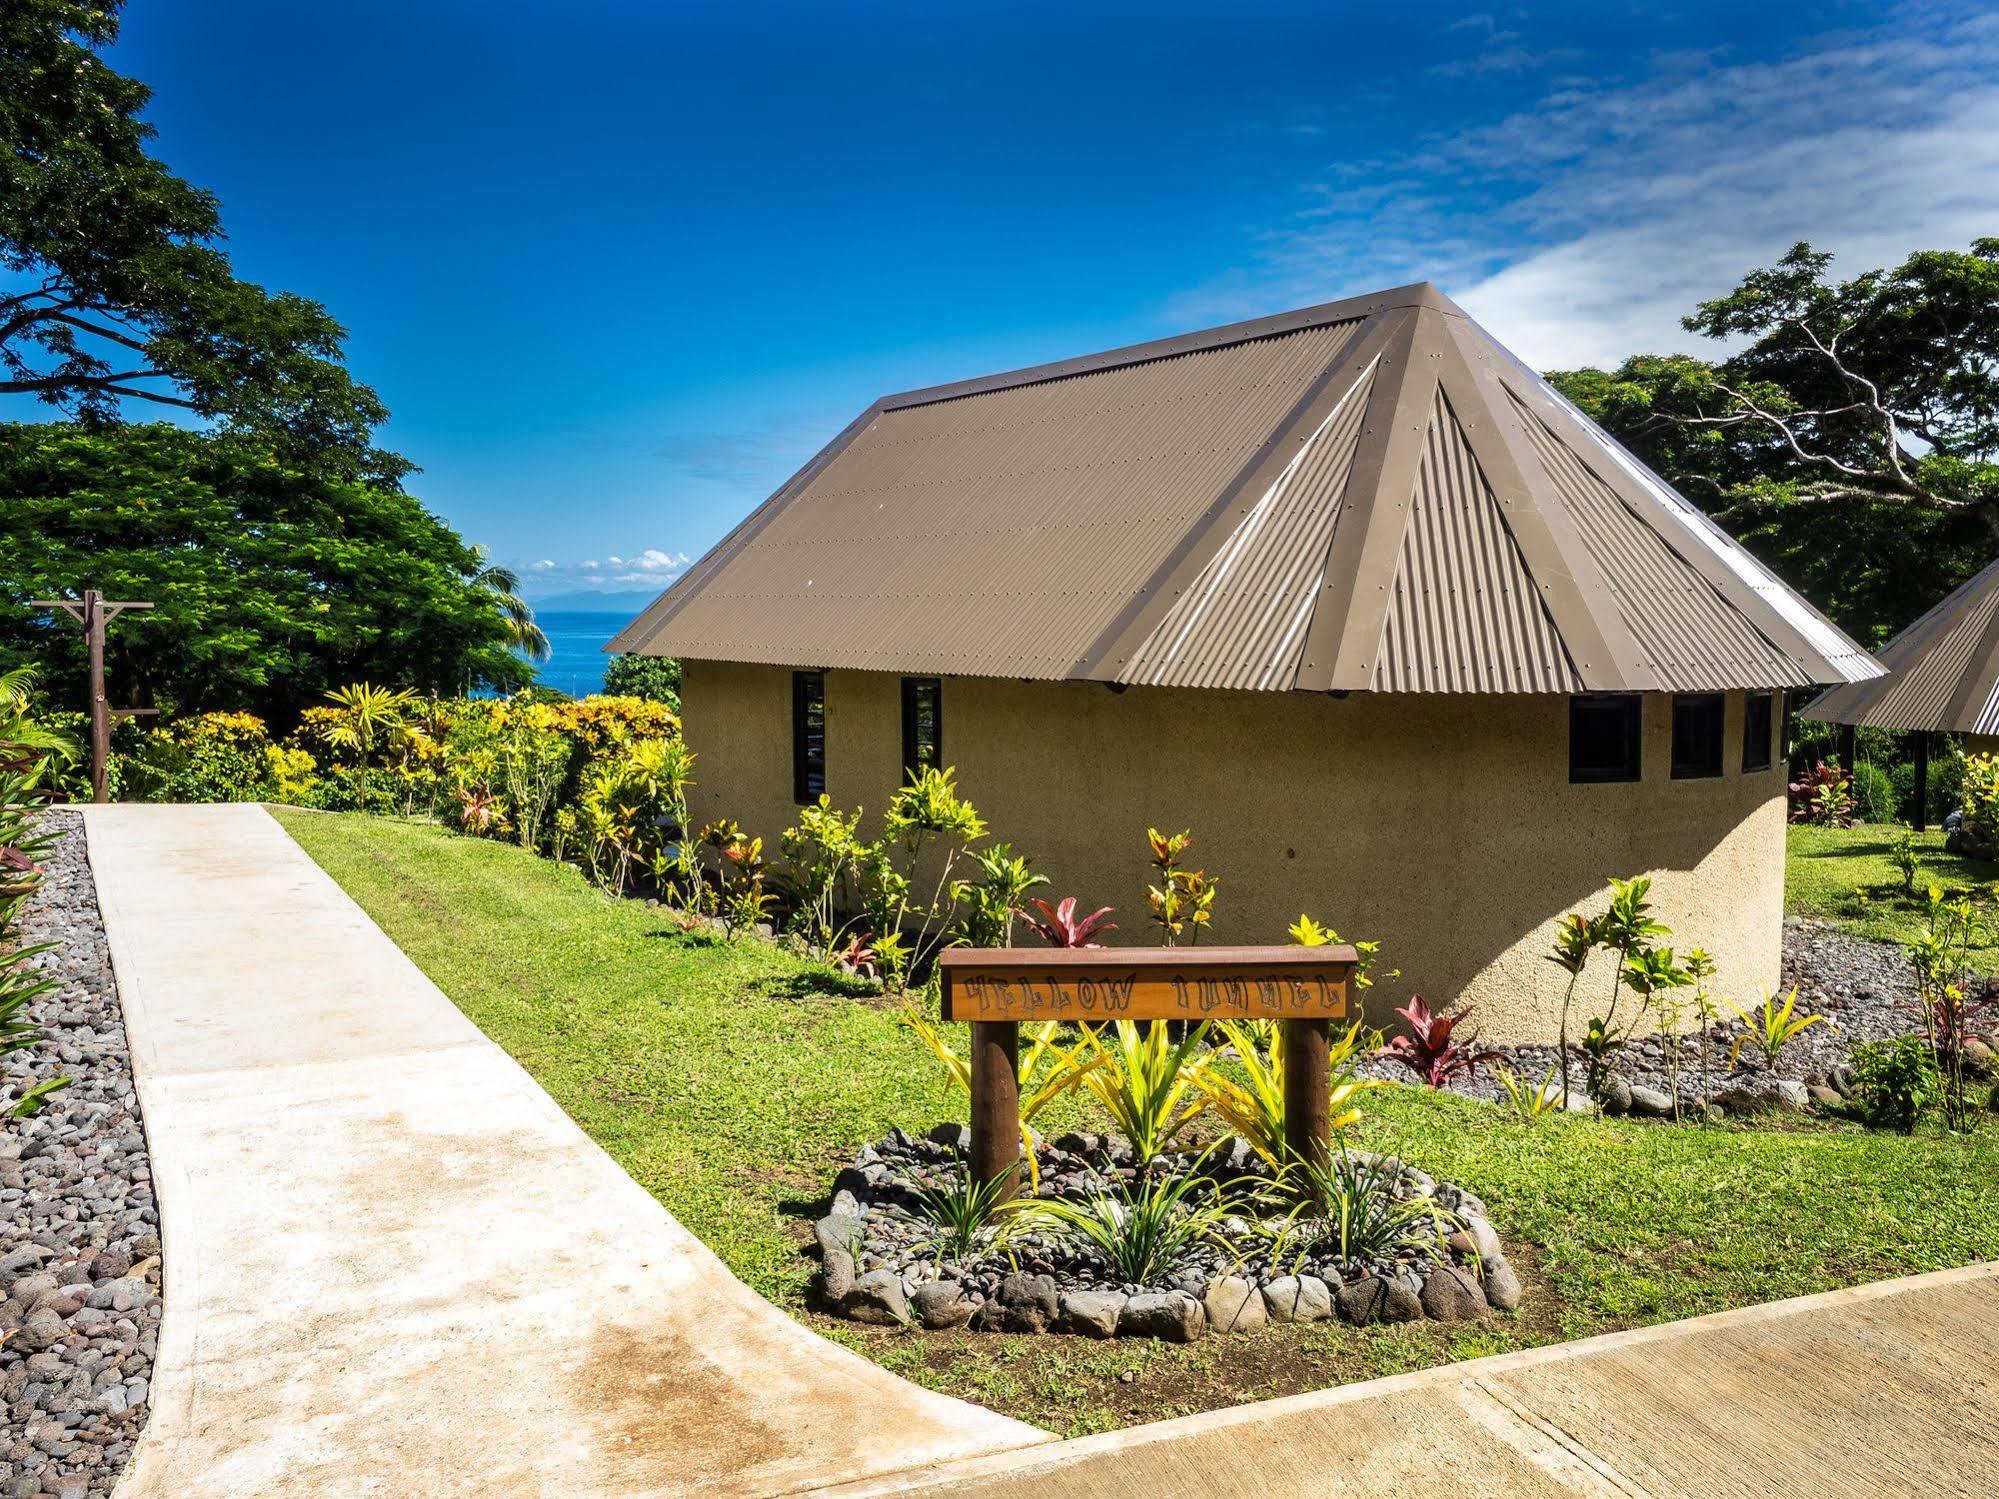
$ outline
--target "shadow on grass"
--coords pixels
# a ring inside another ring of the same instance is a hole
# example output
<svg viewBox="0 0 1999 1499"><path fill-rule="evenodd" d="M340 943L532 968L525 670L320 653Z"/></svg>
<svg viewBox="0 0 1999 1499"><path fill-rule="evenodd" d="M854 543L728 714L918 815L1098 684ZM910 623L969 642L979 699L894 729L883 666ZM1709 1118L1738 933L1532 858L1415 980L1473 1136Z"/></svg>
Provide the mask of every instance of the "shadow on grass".
<svg viewBox="0 0 1999 1499"><path fill-rule="evenodd" d="M677 948L696 950L711 949L727 945L724 937L715 932L696 928L666 927L647 932L647 937Z"/></svg>
<svg viewBox="0 0 1999 1499"><path fill-rule="evenodd" d="M815 969L793 974L771 976L756 980L752 987L759 993L768 997L794 1000L829 997L867 999L881 998L878 988L869 981L830 970Z"/></svg>

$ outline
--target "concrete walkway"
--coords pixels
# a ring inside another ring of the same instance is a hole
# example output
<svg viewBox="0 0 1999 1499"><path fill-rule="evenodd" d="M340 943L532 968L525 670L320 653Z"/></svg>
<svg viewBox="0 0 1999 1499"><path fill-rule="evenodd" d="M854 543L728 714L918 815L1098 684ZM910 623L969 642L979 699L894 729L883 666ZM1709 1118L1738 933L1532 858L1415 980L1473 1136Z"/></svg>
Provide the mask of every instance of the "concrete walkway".
<svg viewBox="0 0 1999 1499"><path fill-rule="evenodd" d="M817 1337L750 1291L570 1122L531 1079L474 1028L259 807L112 807L86 811L89 847L126 1014L164 1224L166 1309L149 1422L120 1499L277 1495L548 1495L771 1494L1045 1440L1041 1431L920 1389Z"/></svg>
<svg viewBox="0 0 1999 1499"><path fill-rule="evenodd" d="M1365 1499L1758 1499L1779 1495L1835 1499L1991 1499L1999 1487L1999 1268L1985 1265L1860 1287L1150 1425L833 1489L840 1495L948 1495L974 1499L1150 1499L1252 1493L1271 1499L1337 1496Z"/></svg>

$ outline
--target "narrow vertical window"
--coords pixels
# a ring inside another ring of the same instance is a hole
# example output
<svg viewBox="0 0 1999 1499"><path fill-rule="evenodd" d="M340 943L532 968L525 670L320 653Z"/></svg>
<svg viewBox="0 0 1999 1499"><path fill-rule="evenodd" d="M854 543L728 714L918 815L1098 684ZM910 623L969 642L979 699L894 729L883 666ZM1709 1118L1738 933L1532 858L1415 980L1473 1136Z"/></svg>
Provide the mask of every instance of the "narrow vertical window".
<svg viewBox="0 0 1999 1499"><path fill-rule="evenodd" d="M1746 696L1745 705L1742 769L1746 772L1765 771L1772 767L1775 714L1775 694L1770 692L1752 692Z"/></svg>
<svg viewBox="0 0 1999 1499"><path fill-rule="evenodd" d="M1719 777L1723 772L1723 723L1725 698L1721 693L1708 694L1679 694L1673 700L1673 729L1671 759L1671 776L1676 779Z"/></svg>
<svg viewBox="0 0 1999 1499"><path fill-rule="evenodd" d="M826 790L825 767L825 742L826 722L824 673L800 671L793 674L792 741L794 784L794 799L801 804L813 803Z"/></svg>
<svg viewBox="0 0 1999 1499"><path fill-rule="evenodd" d="M942 769L941 726L941 683L939 679L926 677L904 677L901 682L902 698L903 773L905 781L924 770Z"/></svg>
<svg viewBox="0 0 1999 1499"><path fill-rule="evenodd" d="M1575 697L1570 700L1570 782L1576 784L1636 781L1641 777L1641 698L1635 694L1607 694Z"/></svg>

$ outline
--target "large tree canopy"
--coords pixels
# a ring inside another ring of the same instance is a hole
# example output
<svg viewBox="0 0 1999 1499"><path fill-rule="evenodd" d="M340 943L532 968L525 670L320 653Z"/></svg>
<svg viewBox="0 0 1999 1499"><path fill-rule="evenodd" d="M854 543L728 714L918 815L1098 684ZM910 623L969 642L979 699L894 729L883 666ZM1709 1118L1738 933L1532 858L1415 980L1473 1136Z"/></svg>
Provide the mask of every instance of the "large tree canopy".
<svg viewBox="0 0 1999 1499"><path fill-rule="evenodd" d="M138 117L151 91L107 67L96 50L115 41L123 0L7 0L0 8L0 271L0 393L24 394L86 421L109 418L131 401L189 409L231 430L255 432L286 458L394 483L409 465L372 445L372 429L387 416L374 392L351 379L341 361L344 330L317 302L239 280L222 248L217 203L147 153L154 129Z"/></svg>
<svg viewBox="0 0 1999 1499"><path fill-rule="evenodd" d="M1753 271L1728 295L1702 304L1683 323L1691 331L1740 344L1735 352L1713 363L1689 356L1634 356L1613 371L1582 369L1549 376L1566 395L1752 546L1856 637L1879 642L1992 558L1999 533L1999 239L1981 239L1968 252L1921 251L1893 270L1870 270L1838 283L1828 278L1830 257L1801 242L1774 267Z"/></svg>
<svg viewBox="0 0 1999 1499"><path fill-rule="evenodd" d="M109 597L155 600L155 610L121 617L109 634L113 697L180 711L245 708L284 720L332 687L361 679L448 693L483 684L507 689L526 684L530 669L508 648L510 629L478 554L414 499L393 486L296 466L266 442L244 434L206 435L159 423L86 430L71 424L0 425L0 666L31 658L41 664L54 701L82 702L82 634L63 616L51 625L25 601L97 587Z"/></svg>

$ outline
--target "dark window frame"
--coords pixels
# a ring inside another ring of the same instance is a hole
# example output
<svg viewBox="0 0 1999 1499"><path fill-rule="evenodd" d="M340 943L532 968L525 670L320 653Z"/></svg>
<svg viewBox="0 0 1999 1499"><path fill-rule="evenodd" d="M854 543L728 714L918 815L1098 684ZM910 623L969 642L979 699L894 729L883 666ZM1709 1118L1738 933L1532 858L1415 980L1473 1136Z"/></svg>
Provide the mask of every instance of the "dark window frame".
<svg viewBox="0 0 1999 1499"><path fill-rule="evenodd" d="M1724 774L1726 693L1680 693L1672 698L1672 736L1669 760L1671 778L1677 780L1718 778ZM1699 743L1691 742L1695 732L1700 734Z"/></svg>
<svg viewBox="0 0 1999 1499"><path fill-rule="evenodd" d="M905 783L921 769L943 769L942 736L942 679L938 677L902 677L901 683L902 725L902 767ZM921 738L919 726L920 697L927 688L931 696L930 710L931 726L930 743L931 757L926 763L920 755Z"/></svg>
<svg viewBox="0 0 1999 1499"><path fill-rule="evenodd" d="M1775 763L1774 741L1777 716L1776 693L1772 691L1746 693L1745 697L1742 769L1746 774L1769 771ZM1759 714L1762 720L1760 736L1756 731Z"/></svg>
<svg viewBox="0 0 1999 1499"><path fill-rule="evenodd" d="M1636 782L1642 780L1643 756L1643 701L1639 694L1613 693L1571 696L1570 702L1569 775L1570 784L1608 784ZM1615 758L1606 754L1585 765L1579 758L1579 751L1597 727L1586 727L1585 720L1607 721L1614 712L1619 720L1612 728L1622 742L1621 751Z"/></svg>
<svg viewBox="0 0 1999 1499"><path fill-rule="evenodd" d="M800 805L814 804L826 790L826 737L827 715L825 691L825 673L821 671L794 671L792 683L793 800ZM815 747L810 717L814 705L819 712Z"/></svg>

